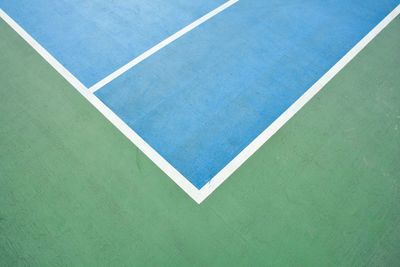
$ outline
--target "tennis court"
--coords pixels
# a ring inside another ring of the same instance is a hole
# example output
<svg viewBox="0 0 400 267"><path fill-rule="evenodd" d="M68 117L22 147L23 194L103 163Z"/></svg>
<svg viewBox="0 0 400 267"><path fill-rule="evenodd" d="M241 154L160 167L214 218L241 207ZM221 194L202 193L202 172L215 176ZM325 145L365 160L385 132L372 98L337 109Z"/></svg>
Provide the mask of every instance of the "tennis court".
<svg viewBox="0 0 400 267"><path fill-rule="evenodd" d="M95 106L197 202L201 202L251 155L342 67L400 12L395 9L397 0L323 3L316 1L304 4L295 1L282 5L277 2L231 0L224 3L220 1L200 1L195 3L126 1L121 3L66 1L51 3L45 1L5 2L2 7L5 20L43 54L79 90L92 100ZM34 9L23 8L29 5Z"/></svg>
<svg viewBox="0 0 400 267"><path fill-rule="evenodd" d="M14 256L19 255L28 264L31 259L41 266L47 259L34 240L42 240L44 248L53 242L43 236L43 230L55 234L66 230L67 239L60 234L56 247L61 260L54 253L47 263L95 265L100 262L92 256L104 253L105 265L122 265L135 261L143 265L226 265L264 264L269 261L275 265L339 265L393 263L397 262L399 209L399 93L399 0L365 1L222 1L55 1L36 0L32 1L0 1L1 27L2 138L3 208L0 223L5 234L0 246L8 263L19 262ZM25 244L17 229L31 232L25 226L32 216L54 229L32 226L39 235ZM104 235L88 237L85 232L102 234L115 222L120 228ZM61 253L63 245L73 250L79 257ZM27 258L20 254L17 245L31 254ZM29 214L29 220L17 219L19 214ZM189 195L199 206L180 192L181 188ZM89 246L98 250L81 254ZM129 246L137 247L137 252L129 254ZM31 204L38 206L18 214ZM113 241L119 244L115 249L108 247ZM233 182L224 183L232 175ZM132 238L123 239L128 232Z"/></svg>

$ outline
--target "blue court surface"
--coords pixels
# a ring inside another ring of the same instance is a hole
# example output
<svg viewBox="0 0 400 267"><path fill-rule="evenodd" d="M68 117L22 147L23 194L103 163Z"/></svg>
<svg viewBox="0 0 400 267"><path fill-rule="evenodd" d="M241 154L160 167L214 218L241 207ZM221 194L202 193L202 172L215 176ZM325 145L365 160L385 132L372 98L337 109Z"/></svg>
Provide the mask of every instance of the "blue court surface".
<svg viewBox="0 0 400 267"><path fill-rule="evenodd" d="M312 0L308 1L292 0L239 0L212 16L134 66L126 69L92 93L199 191L206 185L279 117L399 4L400 0L342 0L330 1ZM123 1L76 1L20 0L16 1L0 0L0 7L84 85L89 88L170 36L226 3L220 0L186 1L182 0L162 1L127 0Z"/></svg>

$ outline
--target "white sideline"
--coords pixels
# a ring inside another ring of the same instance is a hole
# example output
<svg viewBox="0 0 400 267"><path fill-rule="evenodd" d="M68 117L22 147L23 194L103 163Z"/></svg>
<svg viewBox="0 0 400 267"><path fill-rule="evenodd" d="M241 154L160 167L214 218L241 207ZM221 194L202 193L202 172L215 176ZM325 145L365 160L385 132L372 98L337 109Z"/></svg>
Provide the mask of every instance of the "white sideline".
<svg viewBox="0 0 400 267"><path fill-rule="evenodd" d="M243 150L215 176L211 179L209 183L200 190L202 198L204 199L209 195L231 175L235 171L250 157L270 138L291 118L309 101L335 76L364 48L393 20L400 14L400 5L399 5L390 13L360 41L325 74L282 114Z"/></svg>
<svg viewBox="0 0 400 267"><path fill-rule="evenodd" d="M191 197L198 203L199 203L203 200L199 194L200 191L194 186L182 175L149 145L134 131L112 111L99 99L94 94L90 93L86 87L75 77L59 62L45 49L31 36L0 8L0 17L24 39L29 44L58 72L81 94L98 110L117 128L135 145L146 155Z"/></svg>
<svg viewBox="0 0 400 267"><path fill-rule="evenodd" d="M138 64L158 51L176 40L205 22L221 12L239 1L240 0L230 0L213 10L197 20L183 28L174 34L170 36L134 59L109 75L89 88L90 93L94 93L95 92L104 86L124 73Z"/></svg>
<svg viewBox="0 0 400 267"><path fill-rule="evenodd" d="M199 190L194 186L181 174L149 145L134 131L92 93L75 77L24 30L0 8L0 17L8 24L50 64L54 68L69 82L116 127L133 143L145 154L196 202L200 204L203 201L236 170L253 154L270 138L309 101L371 41L394 19L400 14L400 5L399 5L387 16L324 75L295 102L265 130L215 176L211 179L209 183Z"/></svg>

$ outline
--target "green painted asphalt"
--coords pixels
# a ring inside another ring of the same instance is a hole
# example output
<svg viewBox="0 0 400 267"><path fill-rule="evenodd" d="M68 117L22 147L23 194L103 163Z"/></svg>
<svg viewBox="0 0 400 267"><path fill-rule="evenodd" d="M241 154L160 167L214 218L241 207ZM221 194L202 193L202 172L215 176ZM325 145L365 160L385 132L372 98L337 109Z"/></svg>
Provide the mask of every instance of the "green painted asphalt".
<svg viewBox="0 0 400 267"><path fill-rule="evenodd" d="M400 19L397 18L304 108L201 205L197 205L98 112L25 42L4 23L0 21L0 266L311 266L396 266L400 261Z"/></svg>

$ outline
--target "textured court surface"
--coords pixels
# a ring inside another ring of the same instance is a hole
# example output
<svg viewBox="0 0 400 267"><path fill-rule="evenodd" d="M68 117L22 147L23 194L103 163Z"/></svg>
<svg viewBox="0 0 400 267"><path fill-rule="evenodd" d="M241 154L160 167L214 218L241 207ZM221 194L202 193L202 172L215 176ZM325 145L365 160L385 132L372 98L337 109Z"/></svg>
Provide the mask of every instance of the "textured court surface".
<svg viewBox="0 0 400 267"><path fill-rule="evenodd" d="M400 260L400 106L400 19L399 17L251 158L214 194L200 206L193 202L148 159L101 115L4 22L0 24L0 266L125 266L232 266L266 265L285 266L396 266Z"/></svg>
<svg viewBox="0 0 400 267"><path fill-rule="evenodd" d="M60 1L38 0L20 0L16 1L0 0L0 6L25 29L83 83L89 87L120 67L185 26L223 3L223 0L213 0L191 1L180 0L166 1L162 0L144 1L131 0L117 1L86 1L76 0Z"/></svg>
<svg viewBox="0 0 400 267"><path fill-rule="evenodd" d="M174 169L178 176L189 181L194 191L201 190L247 147L368 33L399 4L399 0L340 0L327 2L316 0L306 2L295 0L286 1L242 0L202 24L96 91L95 95ZM33 1L2 1L1 8L88 88L177 31L222 5L225 1L159 1L151 2L130 0L116 3L104 1L56 1L37 0Z"/></svg>
<svg viewBox="0 0 400 267"><path fill-rule="evenodd" d="M194 185L199 189L203 187L287 109L377 24L399 4L399 0L381 1L325 1L287 1L285 5L278 1L244 1L238 3L208 23L172 44L97 92L96 95L152 146Z"/></svg>

